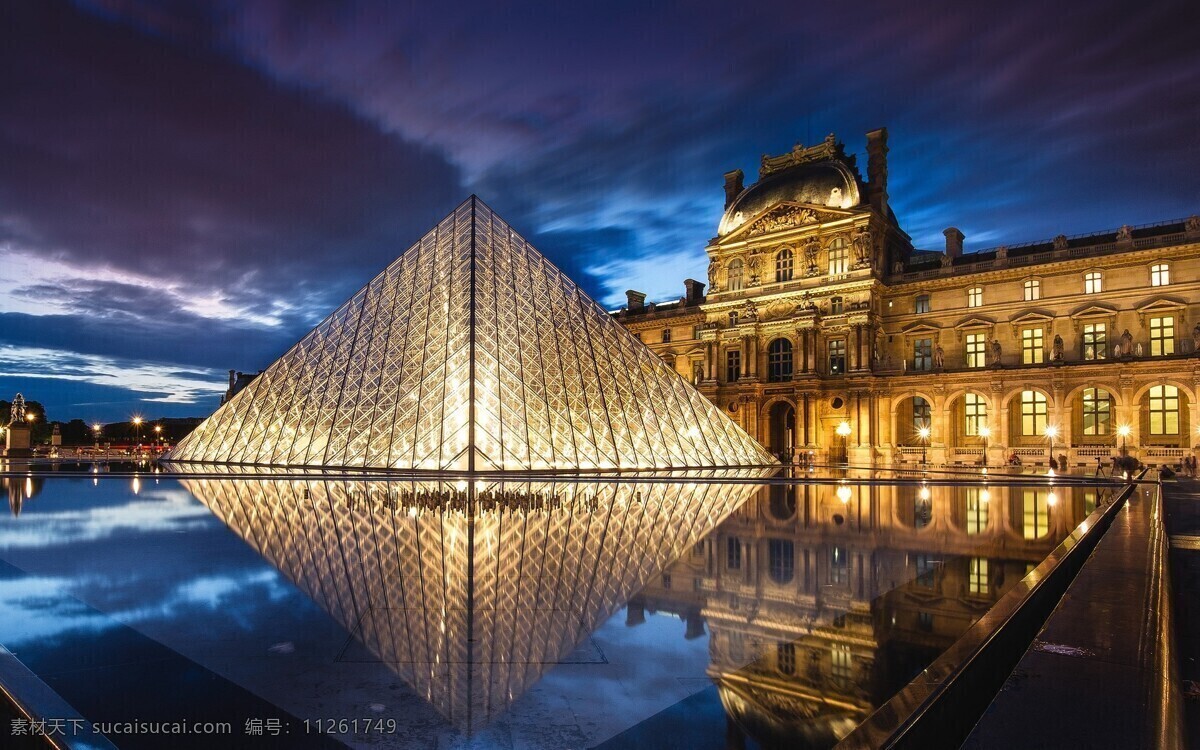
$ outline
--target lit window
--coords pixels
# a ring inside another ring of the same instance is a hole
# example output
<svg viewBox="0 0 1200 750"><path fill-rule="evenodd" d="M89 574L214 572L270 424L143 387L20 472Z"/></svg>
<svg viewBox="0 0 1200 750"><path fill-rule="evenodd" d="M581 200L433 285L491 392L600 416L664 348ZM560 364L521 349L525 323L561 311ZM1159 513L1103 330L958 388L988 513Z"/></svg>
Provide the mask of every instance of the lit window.
<svg viewBox="0 0 1200 750"><path fill-rule="evenodd" d="M784 247L776 255L775 278L776 282L783 282L790 281L793 277L793 254L791 249Z"/></svg>
<svg viewBox="0 0 1200 750"><path fill-rule="evenodd" d="M1044 362L1044 340L1042 328L1022 329L1022 362L1025 364L1037 364Z"/></svg>
<svg viewBox="0 0 1200 750"><path fill-rule="evenodd" d="M964 425L966 436L979 436L981 427L986 425L987 419L986 402L983 396L973 392L969 392L964 395Z"/></svg>
<svg viewBox="0 0 1200 750"><path fill-rule="evenodd" d="M1083 359L1088 360L1101 360L1106 359L1107 345L1105 323L1084 323L1083 328Z"/></svg>
<svg viewBox="0 0 1200 750"><path fill-rule="evenodd" d="M983 291L982 287L973 287L968 290L967 295L967 306L970 308L980 307L983 303Z"/></svg>
<svg viewBox="0 0 1200 750"><path fill-rule="evenodd" d="M727 569L732 570L737 570L741 569L742 559L742 547L738 538L734 537L727 537Z"/></svg>
<svg viewBox="0 0 1200 750"><path fill-rule="evenodd" d="M978 333L966 334L966 343L965 347L966 355L966 364L968 368L983 368L986 364L986 342L984 334Z"/></svg>
<svg viewBox="0 0 1200 750"><path fill-rule="evenodd" d="M829 584L844 584L848 582L849 578L849 558L847 549L839 546L834 546L830 548L830 562L828 580Z"/></svg>
<svg viewBox="0 0 1200 750"><path fill-rule="evenodd" d="M912 400L913 410L912 421L914 437L918 434L921 429L926 429L930 428L931 422L931 406L927 400L920 396L915 396Z"/></svg>
<svg viewBox="0 0 1200 750"><path fill-rule="evenodd" d="M832 646L831 657L831 674L833 678L845 680L851 678L853 671L851 657L851 652L849 646L841 644L836 644Z"/></svg>
<svg viewBox="0 0 1200 750"><path fill-rule="evenodd" d="M831 339L828 344L828 350L829 372L832 374L841 374L845 372L846 366L846 344L845 339Z"/></svg>
<svg viewBox="0 0 1200 750"><path fill-rule="evenodd" d="M990 502L983 499L981 487L969 487L965 489L966 495L966 530L969 535L982 534L987 529L990 513Z"/></svg>
<svg viewBox="0 0 1200 750"><path fill-rule="evenodd" d="M1083 428L1084 435L1108 435L1111 431L1111 396L1106 390L1095 388L1087 388L1082 392Z"/></svg>
<svg viewBox="0 0 1200 750"><path fill-rule="evenodd" d="M1038 391L1026 390L1021 392L1021 434L1028 437L1043 435L1048 421L1048 403L1045 395Z"/></svg>
<svg viewBox="0 0 1200 750"><path fill-rule="evenodd" d="M977 595L984 595L988 593L989 576L988 573L988 560L985 558L971 558L969 561L968 577L969 593Z"/></svg>
<svg viewBox="0 0 1200 750"><path fill-rule="evenodd" d="M1041 287L1040 280L1032 279L1030 280L1026 280L1023 285L1024 291L1024 301L1033 301L1041 299Z"/></svg>
<svg viewBox="0 0 1200 750"><path fill-rule="evenodd" d="M1023 537L1027 540L1037 539L1048 534L1048 519L1049 513L1048 492L1037 490L1027 489L1023 491L1022 504L1022 527Z"/></svg>
<svg viewBox="0 0 1200 750"><path fill-rule="evenodd" d="M933 347L931 338L923 338L915 340L914 345L914 351L913 370L932 370L932 357Z"/></svg>
<svg viewBox="0 0 1200 750"><path fill-rule="evenodd" d="M828 249L829 259L829 275L835 275L847 274L849 268L849 254L844 238L838 237L831 242Z"/></svg>
<svg viewBox="0 0 1200 750"><path fill-rule="evenodd" d="M743 289L743 280L744 264L741 259L734 259L728 264L727 271L727 285L728 291L738 291Z"/></svg>
<svg viewBox="0 0 1200 750"><path fill-rule="evenodd" d="M915 299L914 312L917 314L930 313L930 295L918 295Z"/></svg>
<svg viewBox="0 0 1200 750"><path fill-rule="evenodd" d="M1155 264L1151 266L1151 282L1152 286L1166 286L1170 284L1169 269L1169 264Z"/></svg>
<svg viewBox="0 0 1200 750"><path fill-rule="evenodd" d="M667 343L671 342L672 338L672 332L669 328L667 329L663 329L661 333L661 339L662 343Z"/></svg>
<svg viewBox="0 0 1200 750"><path fill-rule="evenodd" d="M1093 271L1086 273L1084 278L1085 284L1085 294L1097 294L1103 292L1102 273Z"/></svg>
<svg viewBox="0 0 1200 750"><path fill-rule="evenodd" d="M831 315L841 314L844 310L844 302L842 296L835 296L830 298L830 311Z"/></svg>
<svg viewBox="0 0 1200 750"><path fill-rule="evenodd" d="M778 539L768 539L768 564L770 578L777 584L786 584L792 581L794 574L794 546L791 541Z"/></svg>
<svg viewBox="0 0 1200 750"><path fill-rule="evenodd" d="M776 649L776 656L778 669L782 674L789 675L793 675L795 671L795 647L793 643L789 642L778 642Z"/></svg>
<svg viewBox="0 0 1200 750"><path fill-rule="evenodd" d="M1150 332L1151 356L1160 356L1171 355L1175 353L1174 328L1174 317L1151 317L1149 326Z"/></svg>
<svg viewBox="0 0 1200 750"><path fill-rule="evenodd" d="M768 381L773 382L785 382L792 380L793 368L793 349L792 344L788 339L780 338L772 341L768 348Z"/></svg>
<svg viewBox="0 0 1200 750"><path fill-rule="evenodd" d="M736 349L727 350L726 361L726 378L727 382L735 382L741 378L741 351Z"/></svg>
<svg viewBox="0 0 1200 750"><path fill-rule="evenodd" d="M1149 406L1150 434L1155 436L1178 435L1180 419L1180 401L1177 387L1170 385L1160 385L1151 387L1149 394Z"/></svg>

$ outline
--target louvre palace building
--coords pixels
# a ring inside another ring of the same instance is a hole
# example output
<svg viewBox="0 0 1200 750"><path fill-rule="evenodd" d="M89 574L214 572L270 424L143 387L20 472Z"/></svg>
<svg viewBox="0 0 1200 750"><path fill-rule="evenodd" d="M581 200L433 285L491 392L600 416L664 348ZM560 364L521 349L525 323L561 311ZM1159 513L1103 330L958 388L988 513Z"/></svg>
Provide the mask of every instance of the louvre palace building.
<svg viewBox="0 0 1200 750"><path fill-rule="evenodd" d="M963 232L950 226L942 251L916 250L889 207L886 129L866 134L866 179L836 137L777 156L763 156L757 181L746 187L741 169L725 174L725 212L706 250L709 260L707 284L688 279L681 299L655 305L633 290L615 317L775 455L867 463L915 462L1000 464L1015 454L1028 465L1066 454L1071 465L1092 465L1123 447L1147 463L1175 463L1192 452L1200 422L1196 396L1200 381L1200 217L1193 217L965 253Z"/></svg>

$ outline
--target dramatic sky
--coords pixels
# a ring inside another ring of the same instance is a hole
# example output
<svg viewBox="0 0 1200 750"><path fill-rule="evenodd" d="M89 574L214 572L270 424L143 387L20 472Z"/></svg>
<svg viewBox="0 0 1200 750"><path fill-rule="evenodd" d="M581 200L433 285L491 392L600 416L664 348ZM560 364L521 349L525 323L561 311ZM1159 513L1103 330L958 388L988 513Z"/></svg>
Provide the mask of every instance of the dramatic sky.
<svg viewBox="0 0 1200 750"><path fill-rule="evenodd" d="M0 5L0 398L19 391L46 404L52 420L205 415L215 406L229 368L253 371L265 366L470 193L478 194L600 300L615 307L630 287L664 300L682 293L682 278L705 274L703 248L720 218L723 172L739 166L753 176L759 156L837 133L863 162L863 133L880 125L890 128L890 196L901 223L920 247L942 247L941 229L958 226L972 249L1181 217L1200 212L1200 52L1185 3L1036 3L561 2L192 2L18 0Z"/></svg>

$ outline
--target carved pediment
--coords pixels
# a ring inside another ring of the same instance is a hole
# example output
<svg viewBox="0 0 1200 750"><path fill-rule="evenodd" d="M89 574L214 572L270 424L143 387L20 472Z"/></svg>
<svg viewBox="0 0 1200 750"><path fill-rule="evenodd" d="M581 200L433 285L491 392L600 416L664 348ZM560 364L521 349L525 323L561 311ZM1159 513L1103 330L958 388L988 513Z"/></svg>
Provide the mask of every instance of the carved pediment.
<svg viewBox="0 0 1200 750"><path fill-rule="evenodd" d="M731 235L744 239L766 234L836 221L852 216L851 212L799 203L786 202L771 207L746 223L748 224Z"/></svg>
<svg viewBox="0 0 1200 750"><path fill-rule="evenodd" d="M1030 309L1013 316L1009 321L1015 336L1021 327L1039 326L1048 327L1052 324L1055 319L1054 315L1046 310L1036 309Z"/></svg>
<svg viewBox="0 0 1200 750"><path fill-rule="evenodd" d="M1118 311L1115 307L1107 305L1094 303L1090 303L1074 310L1070 314L1073 330L1078 331L1081 323L1085 321L1094 321L1104 319L1102 320L1110 322L1115 326L1115 322Z"/></svg>
<svg viewBox="0 0 1200 750"><path fill-rule="evenodd" d="M906 338L925 337L929 337L937 340L940 336L941 328L927 321L918 321L903 328L902 333Z"/></svg>
<svg viewBox="0 0 1200 750"><path fill-rule="evenodd" d="M1182 315L1186 310L1188 304L1179 298L1160 296L1142 302L1136 305L1135 308L1140 324L1145 326L1147 317L1154 315Z"/></svg>
<svg viewBox="0 0 1200 750"><path fill-rule="evenodd" d="M961 341L965 331L987 331L989 339L991 337L991 333L996 321L986 317L977 315L971 315L959 320L953 327L956 332L956 338Z"/></svg>

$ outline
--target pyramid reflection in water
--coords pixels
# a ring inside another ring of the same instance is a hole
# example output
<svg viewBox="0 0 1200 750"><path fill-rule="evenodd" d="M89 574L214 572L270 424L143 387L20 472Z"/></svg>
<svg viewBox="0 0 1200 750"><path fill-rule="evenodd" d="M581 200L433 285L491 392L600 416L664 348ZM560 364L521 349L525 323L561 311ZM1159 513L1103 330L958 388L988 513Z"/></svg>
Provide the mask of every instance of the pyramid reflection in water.
<svg viewBox="0 0 1200 750"><path fill-rule="evenodd" d="M612 318L567 277L473 196L419 241L188 436L170 453L170 460L285 466L357 467L454 471L575 470L763 465L775 462L751 437Z"/></svg>
<svg viewBox="0 0 1200 750"><path fill-rule="evenodd" d="M632 597L754 493L757 485L689 483L475 483L200 478L182 480L186 488L392 669L457 729L469 733L497 718L543 675Z"/></svg>

